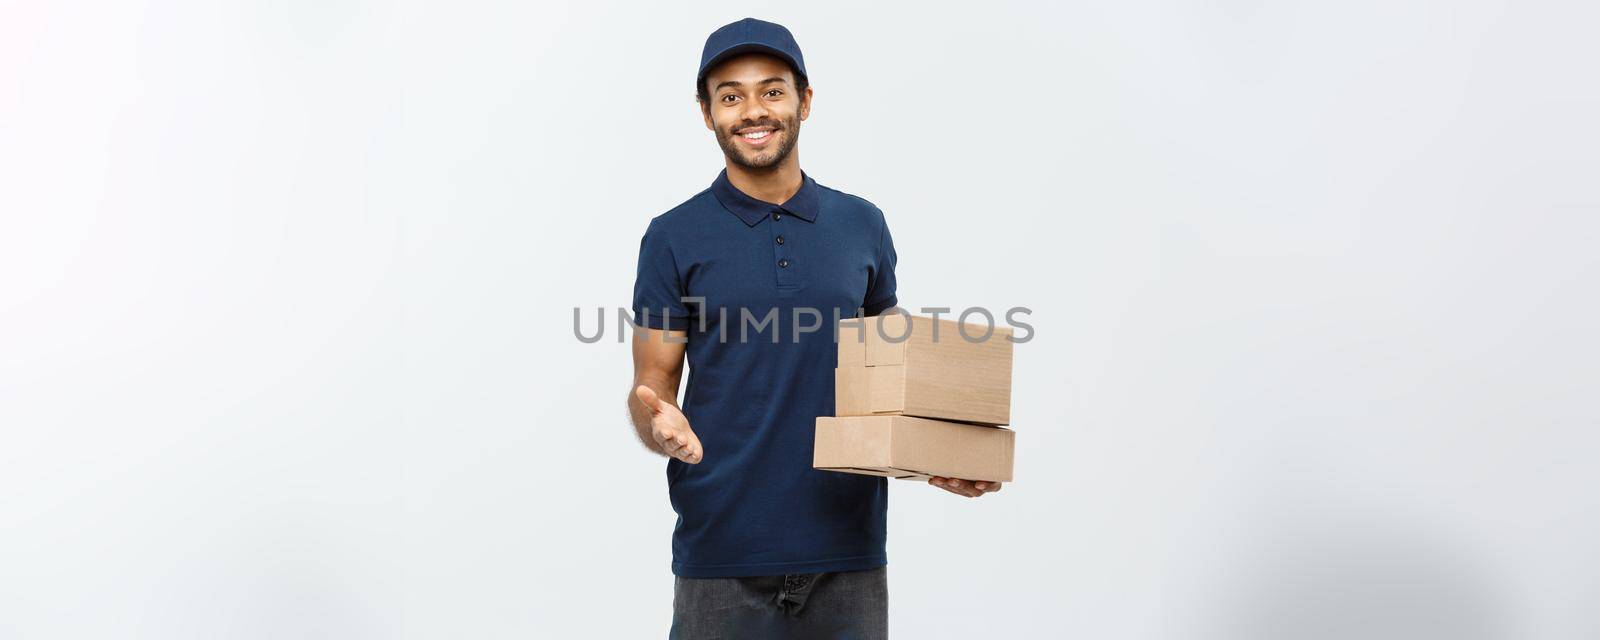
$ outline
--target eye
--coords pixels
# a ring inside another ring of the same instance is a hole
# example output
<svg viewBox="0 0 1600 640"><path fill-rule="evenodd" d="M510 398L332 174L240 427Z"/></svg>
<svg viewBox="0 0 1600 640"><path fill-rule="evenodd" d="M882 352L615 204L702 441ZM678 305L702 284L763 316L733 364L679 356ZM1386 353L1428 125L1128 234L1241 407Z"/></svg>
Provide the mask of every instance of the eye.
<svg viewBox="0 0 1600 640"><path fill-rule="evenodd" d="M781 95L783 90L777 89L773 89L768 92L768 96L777 95Z"/></svg>
<svg viewBox="0 0 1600 640"><path fill-rule="evenodd" d="M722 101L726 103L736 99L739 97L734 94L726 94L722 97Z"/></svg>

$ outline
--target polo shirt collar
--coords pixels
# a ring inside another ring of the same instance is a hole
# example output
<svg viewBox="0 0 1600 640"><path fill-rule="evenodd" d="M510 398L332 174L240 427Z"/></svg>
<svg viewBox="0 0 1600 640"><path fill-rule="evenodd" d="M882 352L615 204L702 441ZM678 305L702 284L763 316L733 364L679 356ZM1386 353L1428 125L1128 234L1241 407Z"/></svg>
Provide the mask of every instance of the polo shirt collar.
<svg viewBox="0 0 1600 640"><path fill-rule="evenodd" d="M728 180L726 167L718 175L711 188L712 193L725 208L736 215L748 225L752 227L767 217L775 207L780 207L784 211L809 222L814 222L819 209L818 187L813 179L802 171L802 183L799 190L780 206L759 200L742 192Z"/></svg>

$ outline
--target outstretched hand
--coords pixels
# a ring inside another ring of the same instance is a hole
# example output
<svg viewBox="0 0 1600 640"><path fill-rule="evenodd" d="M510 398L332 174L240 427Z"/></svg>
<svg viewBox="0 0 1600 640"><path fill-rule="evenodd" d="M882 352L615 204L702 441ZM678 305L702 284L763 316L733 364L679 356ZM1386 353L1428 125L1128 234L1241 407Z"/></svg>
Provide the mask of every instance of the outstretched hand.
<svg viewBox="0 0 1600 640"><path fill-rule="evenodd" d="M671 457L690 464L698 464L703 458L703 447L679 408L670 403L664 402L653 389L645 385L638 385L634 393L651 414L651 431L653 439L662 452Z"/></svg>

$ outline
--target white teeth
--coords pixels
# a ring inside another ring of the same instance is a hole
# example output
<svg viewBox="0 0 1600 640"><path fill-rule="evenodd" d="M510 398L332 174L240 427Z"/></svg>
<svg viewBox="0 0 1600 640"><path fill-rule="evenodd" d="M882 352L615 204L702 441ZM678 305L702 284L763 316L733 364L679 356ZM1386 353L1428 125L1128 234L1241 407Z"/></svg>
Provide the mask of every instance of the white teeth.
<svg viewBox="0 0 1600 640"><path fill-rule="evenodd" d="M759 139L767 137L770 133L770 131L760 131L742 134L740 134L744 137L748 139Z"/></svg>

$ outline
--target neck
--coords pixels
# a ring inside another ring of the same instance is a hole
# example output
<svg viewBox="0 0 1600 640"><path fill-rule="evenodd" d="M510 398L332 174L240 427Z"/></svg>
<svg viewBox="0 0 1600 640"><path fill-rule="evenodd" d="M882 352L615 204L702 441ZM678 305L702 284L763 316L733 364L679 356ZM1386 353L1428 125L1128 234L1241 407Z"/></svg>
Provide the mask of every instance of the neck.
<svg viewBox="0 0 1600 640"><path fill-rule="evenodd" d="M743 193L762 201L775 204L781 204L791 198L800 189L803 177L798 160L798 149L794 149L782 162L770 167L759 169L752 169L728 160L727 171L729 182Z"/></svg>

